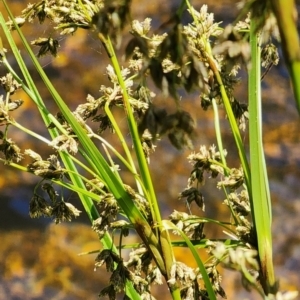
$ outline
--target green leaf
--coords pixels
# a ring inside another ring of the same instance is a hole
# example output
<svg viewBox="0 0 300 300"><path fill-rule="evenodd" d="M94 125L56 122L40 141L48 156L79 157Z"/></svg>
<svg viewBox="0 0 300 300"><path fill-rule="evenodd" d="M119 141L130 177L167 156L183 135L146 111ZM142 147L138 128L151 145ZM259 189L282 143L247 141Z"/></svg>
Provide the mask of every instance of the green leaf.
<svg viewBox="0 0 300 300"><path fill-rule="evenodd" d="M249 129L250 151L251 177L251 184L252 198L250 199L255 231L257 235L258 250L263 279L261 281L266 294L276 291L276 283L272 258L272 247L271 224L272 219L271 210L271 204L266 164L264 154L262 136L262 122L261 101L260 70L261 66L260 61L260 50L259 43L253 19L250 26L251 62L251 68L249 71Z"/></svg>
<svg viewBox="0 0 300 300"><path fill-rule="evenodd" d="M212 285L207 273L204 265L196 249L193 244L190 240L185 234L184 232L174 225L171 221L165 220L162 221L164 231L165 230L171 230L176 231L181 235L189 249L190 249L200 271L210 300L218 299L217 298Z"/></svg>

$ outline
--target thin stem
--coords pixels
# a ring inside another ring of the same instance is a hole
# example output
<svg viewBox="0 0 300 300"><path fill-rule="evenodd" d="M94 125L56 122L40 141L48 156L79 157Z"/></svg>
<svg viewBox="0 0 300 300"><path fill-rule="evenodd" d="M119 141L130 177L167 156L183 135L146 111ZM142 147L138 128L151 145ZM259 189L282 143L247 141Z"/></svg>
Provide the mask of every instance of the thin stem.
<svg viewBox="0 0 300 300"><path fill-rule="evenodd" d="M9 162L9 166L14 167L16 169L17 169L21 171L28 172L28 171L27 167L21 165L13 162ZM0 158L0 160L3 164L7 164L8 163L6 159L4 159Z"/></svg>
<svg viewBox="0 0 300 300"><path fill-rule="evenodd" d="M213 73L216 80L219 86L221 95L226 112L228 117L229 123L233 133L234 138L238 151L244 173L245 181L249 194L249 198L251 198L251 175L248 161L246 155L239 129L234 115L232 109L231 104L226 91L223 81L212 54L210 42L204 34L201 38L204 45L205 59ZM194 15L192 7L189 1L190 0L186 0L187 7L189 9L195 23L197 24L199 23L197 19Z"/></svg>
<svg viewBox="0 0 300 300"><path fill-rule="evenodd" d="M222 140L220 126L218 110L218 107L216 103L216 101L213 97L212 102L212 103L214 114L214 118L216 135L219 152L220 152L221 160L224 166L224 171L226 177L228 174L228 170L224 154L224 152Z"/></svg>
<svg viewBox="0 0 300 300"><path fill-rule="evenodd" d="M109 102L108 100L105 104L105 111L107 115L110 120L113 127L118 137L118 138L122 145L124 150L131 169L133 174L137 174L137 171L131 154L124 137L109 107ZM143 189L139 181L136 181L139 193L142 194L143 194Z"/></svg>
<svg viewBox="0 0 300 300"><path fill-rule="evenodd" d="M115 54L113 46L109 37L105 37L100 33L98 33L99 38L102 42L106 50L111 61L119 82L122 91L125 110L127 116L128 124L132 139L138 162L140 172L141 172L142 181L147 191L149 203L154 221L159 226L155 226L155 233L159 241L161 248L161 252L164 262L166 273L166 280L168 280L171 276L170 272L175 259L168 231L160 229L162 225L162 221L159 207L148 166L142 147L136 123L133 114L124 80L121 71L118 60ZM179 288L177 286L170 286L170 288L173 299L180 299L180 293Z"/></svg>
<svg viewBox="0 0 300 300"><path fill-rule="evenodd" d="M223 101L228 118L233 134L238 151L242 166L243 166L244 173L246 185L248 189L249 197L250 199L251 197L251 175L249 166L244 147L238 126L234 116L228 96L220 74L215 64L213 57L208 57L208 62L211 69L212 70L219 85L220 91Z"/></svg>
<svg viewBox="0 0 300 300"><path fill-rule="evenodd" d="M39 140L48 145L52 142L48 139L29 129L23 126L19 123L14 120L10 120L10 124L21 130L31 136Z"/></svg>
<svg viewBox="0 0 300 300"><path fill-rule="evenodd" d="M122 181L122 180L119 173L117 169L117 165L113 162L113 159L112 159L110 154L109 154L108 150L104 144L102 144L102 146L105 152L108 159L108 161L114 174L115 174L116 178L118 178L121 183Z"/></svg>
<svg viewBox="0 0 300 300"><path fill-rule="evenodd" d="M149 194L153 208L154 212L153 218L157 223L161 223L161 217L155 192L150 174L147 162L142 147L135 120L133 114L128 95L125 83L122 76L121 71L118 60L115 54L113 46L109 37L105 38L99 33L99 37L103 43L104 43L116 74L118 78L120 86L122 90L125 110L127 116L129 129L131 134L133 143L137 158L142 179Z"/></svg>
<svg viewBox="0 0 300 300"><path fill-rule="evenodd" d="M112 151L115 156L116 154L116 156L124 165L134 176L138 176L137 172L132 169L132 167L120 153L109 143L103 138L100 136L96 134L92 134L91 137L91 138L98 139L103 144L110 150Z"/></svg>

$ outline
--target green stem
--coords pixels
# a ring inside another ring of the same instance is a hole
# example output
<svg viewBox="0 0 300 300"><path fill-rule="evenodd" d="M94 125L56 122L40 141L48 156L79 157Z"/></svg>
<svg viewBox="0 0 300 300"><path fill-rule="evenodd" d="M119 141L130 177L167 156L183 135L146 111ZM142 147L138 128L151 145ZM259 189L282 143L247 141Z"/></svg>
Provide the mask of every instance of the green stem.
<svg viewBox="0 0 300 300"><path fill-rule="evenodd" d="M124 165L134 176L138 176L138 175L135 169L132 168L132 167L122 155L109 143L103 138L100 136L96 134L93 134L91 137L98 140L110 150L111 150L114 155L116 155L116 156Z"/></svg>
<svg viewBox="0 0 300 300"><path fill-rule="evenodd" d="M216 65L214 58L212 54L210 42L204 34L202 38L205 48L202 52L205 52L206 59L209 66L212 71L217 82L219 86L221 95L232 131L233 135L238 151L241 163L243 168L245 180L249 195L249 198L251 198L251 177L250 170L248 162L239 129L234 115L232 109L230 100L228 97L225 87L223 83L222 78ZM192 7L188 0L186 1L187 6L190 11L195 23L198 25L197 18L194 16Z"/></svg>
<svg viewBox="0 0 300 300"><path fill-rule="evenodd" d="M124 150L131 169L133 174L137 174L137 171L134 163L129 149L126 142L124 137L109 107L109 102L108 100L105 104L105 111L118 137L118 138L122 145ZM143 194L143 189L140 183L137 179L136 183L140 194ZM150 208L152 209L151 205ZM153 215L153 210L152 213Z"/></svg>
<svg viewBox="0 0 300 300"><path fill-rule="evenodd" d="M251 207L254 225L254 229L257 235L257 240L261 273L260 280L266 295L276 292L278 287L275 278L272 255L271 217L271 204L269 190L268 179L263 148L262 133L261 93L261 85L260 81L261 75L260 70L261 66L260 55L261 50L260 48L257 34L255 30L255 21L251 19L250 29L251 63L249 74L249 133L251 170L252 174L251 178L252 198L250 198Z"/></svg>
<svg viewBox="0 0 300 300"><path fill-rule="evenodd" d="M24 76L29 88L32 92L32 97L36 102L37 106L47 127L51 122L49 118L50 113L45 106L25 63L21 56L12 36L8 29L2 14L0 12L0 23L9 42L14 55ZM40 65L36 59L28 43L20 29L16 23L12 14L5 0L2 0L6 10L14 24L15 27L21 40L32 60L34 65L44 81L49 91L53 96L54 99L58 99L62 101L43 71ZM85 195L79 194L82 204L91 222L99 217L98 212L92 200ZM68 154L64 152L60 152L61 159L67 168L76 172L77 170ZM117 251L109 235L105 234L101 241L105 248L109 248L116 252ZM134 299L140 299L131 282L127 282L126 286L128 287L126 293ZM73 183L80 188L85 189L85 186L81 179L71 173L70 177ZM48 130L52 138L55 138L58 134L57 130ZM80 126L79 124L76 128L77 130ZM67 106L64 107L68 110ZM72 119L72 121L76 121Z"/></svg>
<svg viewBox="0 0 300 300"><path fill-rule="evenodd" d="M127 116L129 129L131 134L134 147L136 154L141 175L143 181L150 197L151 201L151 205L153 206L155 222L161 223L161 218L160 211L157 200L151 177L149 170L147 161L144 154L140 140L135 120L133 114L128 95L125 83L122 76L121 71L118 60L114 51L113 46L109 37L105 38L99 35L102 42L106 44L106 48L110 57L112 64L118 78L120 86L122 90L125 110Z"/></svg>
<svg viewBox="0 0 300 300"><path fill-rule="evenodd" d="M217 141L218 147L220 154L222 163L224 167L224 175L227 176L228 174L228 170L224 154L223 144L222 141L219 118L218 109L218 107L215 99L212 99L212 103L214 114L214 119L216 134Z"/></svg>
<svg viewBox="0 0 300 300"><path fill-rule="evenodd" d="M298 112L300 115L300 50L300 46L299 33L297 27L297 10L295 0L271 0L272 9L276 17L281 39L281 43L286 63L292 80L292 84Z"/></svg>
<svg viewBox="0 0 300 300"><path fill-rule="evenodd" d="M220 74L215 64L213 57L209 57L207 58L210 67L214 74L217 81L219 85L220 91L231 128L233 133L234 138L238 151L241 162L243 169L245 178L245 182L249 193L249 198L251 198L251 177L250 170L248 162L240 133L235 117L233 113L230 101L227 95L227 93Z"/></svg>
<svg viewBox="0 0 300 300"><path fill-rule="evenodd" d="M149 204L153 213L154 222L158 225L155 230L161 246L162 255L164 260L166 273L166 280L170 279L170 271L175 260L172 246L168 231L158 229L162 226L162 221L159 207L152 181L147 161L144 154L140 140L136 123L133 114L126 87L121 71L113 46L109 37L104 37L100 32L98 35L104 46L112 63L112 65L119 81L119 84L122 90L125 110L127 116L128 124L132 139L138 162L140 172L141 172L142 181L149 196ZM170 289L173 299L180 299L180 294L178 286L174 287L170 287Z"/></svg>

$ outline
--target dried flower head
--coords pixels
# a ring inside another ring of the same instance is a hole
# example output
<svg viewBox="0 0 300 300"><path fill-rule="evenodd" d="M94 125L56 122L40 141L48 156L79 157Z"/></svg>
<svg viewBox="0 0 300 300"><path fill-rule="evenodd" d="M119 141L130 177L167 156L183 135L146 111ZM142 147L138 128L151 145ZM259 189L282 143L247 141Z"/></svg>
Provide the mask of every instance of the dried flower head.
<svg viewBox="0 0 300 300"><path fill-rule="evenodd" d="M279 56L277 47L272 43L269 43L264 46L261 51L262 66L265 68L270 68L271 65L277 65L279 61Z"/></svg>
<svg viewBox="0 0 300 300"><path fill-rule="evenodd" d="M175 210L169 217L172 223L173 223L189 237L192 239L196 240L200 240L204 238L205 238L205 236L204 231L203 233L205 221L201 220L198 216L188 214L183 212L179 212ZM178 234L175 230L174 234Z"/></svg>
<svg viewBox="0 0 300 300"><path fill-rule="evenodd" d="M12 123L9 112L15 110L20 107L23 103L23 101L21 100L13 100L9 98L8 101L7 101L3 99L3 95L0 95L0 124L8 124ZM10 88L15 89L15 88L11 86L12 87L5 86L8 88ZM3 79L3 78L4 77L0 78Z"/></svg>
<svg viewBox="0 0 300 300"><path fill-rule="evenodd" d="M244 176L243 169L241 168L237 169L233 168L230 171L229 176L226 176L224 180L219 181L217 185L218 187L219 188L224 187L222 186L227 187L232 190L236 190L238 188L243 184L244 180Z"/></svg>
<svg viewBox="0 0 300 300"><path fill-rule="evenodd" d="M234 192L229 194L227 199L224 200L224 204L225 204L231 207L236 213L240 215L247 216L250 212L251 210L249 200L248 193L246 190L242 190L240 194L238 194Z"/></svg>
<svg viewBox="0 0 300 300"><path fill-rule="evenodd" d="M193 7L189 11L194 20L193 23L184 26L184 33L187 37L190 48L199 59L205 62L210 51L208 47L208 42L211 36L215 37L221 34L223 30L219 27L219 23L214 23L214 15L207 12L207 5L203 5L198 13Z"/></svg>
<svg viewBox="0 0 300 300"><path fill-rule="evenodd" d="M42 216L45 217L50 217L52 212L52 208L50 204L42 197L36 194L31 198L29 205L29 214L31 218L38 218Z"/></svg>
<svg viewBox="0 0 300 300"><path fill-rule="evenodd" d="M95 260L95 271L97 267L101 267L104 264L106 264L106 270L109 272L113 272L115 263L119 263L121 262L121 258L115 253L110 249L104 249L98 254Z"/></svg>
<svg viewBox="0 0 300 300"><path fill-rule="evenodd" d="M199 152L195 152L189 155L188 159L193 166L193 169L191 173L190 177L188 181L188 187L191 187L195 181L202 184L204 179L204 172L209 172L214 179L219 174L223 174L223 168L217 163L221 161L221 154L217 151L214 145L208 148L207 150L206 146L201 146ZM224 150L224 157L228 153Z"/></svg>
<svg viewBox="0 0 300 300"><path fill-rule="evenodd" d="M9 73L4 76L0 78L0 83L2 87L3 87L5 91L11 95L12 95L16 92L15 91L19 89L22 85L14 79L11 73Z"/></svg>
<svg viewBox="0 0 300 300"><path fill-rule="evenodd" d="M61 166L57 156L53 155L51 155L47 160L47 161L42 160L41 156L29 149L25 150L25 154L30 156L35 160L27 166L28 170L38 176L40 176L46 179L58 179L62 178L65 172L65 171Z"/></svg>
<svg viewBox="0 0 300 300"><path fill-rule="evenodd" d="M53 206L51 214L51 217L53 217L56 224L66 221L72 221L72 219L78 217L81 212L77 209L70 203L62 201L58 201L60 202L56 202Z"/></svg>
<svg viewBox="0 0 300 300"><path fill-rule="evenodd" d="M190 188L186 188L183 192L182 191L179 195L178 199L186 198L186 201L189 206L194 201L203 212L205 209L204 198L201 192L197 188L193 187L188 187Z"/></svg>
<svg viewBox="0 0 300 300"><path fill-rule="evenodd" d="M18 162L22 160L23 156L20 149L16 144L16 143L11 140L13 139L3 139L1 144L0 145L0 152L4 152L3 153L5 157L5 160L9 163L13 161L14 161Z"/></svg>
<svg viewBox="0 0 300 300"><path fill-rule="evenodd" d="M59 44L58 40L51 38L39 38L31 42L32 45L40 46L39 52L38 52L37 56L40 57L44 56L45 55L49 52L52 56L56 57L59 45Z"/></svg>
<svg viewBox="0 0 300 300"><path fill-rule="evenodd" d="M59 135L50 142L49 145L59 151L66 151L74 155L78 152L78 143L73 137L65 135Z"/></svg>
<svg viewBox="0 0 300 300"><path fill-rule="evenodd" d="M137 35L142 37L147 35L149 32L151 28L151 18L147 18L142 22L137 21L139 20L133 20L132 25L131 23L132 31L132 32L137 34Z"/></svg>

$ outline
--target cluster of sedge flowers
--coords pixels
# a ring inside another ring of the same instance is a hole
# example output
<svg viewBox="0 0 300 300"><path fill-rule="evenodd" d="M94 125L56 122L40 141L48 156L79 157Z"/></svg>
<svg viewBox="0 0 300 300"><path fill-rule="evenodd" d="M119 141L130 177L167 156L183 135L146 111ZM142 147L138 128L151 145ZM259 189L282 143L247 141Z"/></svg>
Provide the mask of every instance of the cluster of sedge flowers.
<svg viewBox="0 0 300 300"><path fill-rule="evenodd" d="M220 152L216 150L216 146L207 147L202 145L198 152L193 152L188 158L192 165L192 170L189 178L187 187L179 194L179 199L184 199L189 209L189 213L174 211L170 217L170 220L189 237L196 240L207 238L204 232L204 225L207 221L202 217L191 213L190 207L193 201L203 212L205 207L204 197L201 192L202 187L206 178L216 178L216 188L221 189L226 189L227 193L227 197L223 202L229 209L234 216L235 222L232 223L233 228L235 228L235 238L240 241L243 251L237 248L229 253L226 247L224 257L234 257L233 251L241 251L239 255L245 254L244 261L246 266L248 263L247 257L253 255L255 247L255 238L252 226L250 222L247 218L250 213L250 205L247 190L242 188L244 181L244 175L241 168L238 169L234 168L230 169L223 165ZM241 265L234 265L238 262L228 260L225 266L241 271L247 270ZM211 266L216 267L221 260L217 257L212 261ZM222 294L222 287L216 284L216 291ZM207 239L207 246L213 247L214 243ZM215 256L216 252L209 250L210 254ZM224 158L227 152L224 150ZM243 274L246 279L246 273ZM215 281L220 283L221 280Z"/></svg>
<svg viewBox="0 0 300 300"><path fill-rule="evenodd" d="M203 5L199 12L192 8L188 10L194 22L184 26L176 19L168 33L150 35L151 21L148 17L142 22L134 20L132 24L132 37L126 48L126 55L129 59L129 69L123 68L122 74L130 100L130 104L139 122L139 129L145 154L148 156L154 148L153 141L163 135L167 135L172 144L179 149L192 147L192 141L195 135L195 124L189 113L181 109L179 105L177 111L171 114L153 104L153 93L144 85L140 84L136 86L130 77L131 71L138 74L144 81L150 76L155 84L166 95L170 94L179 103L178 87L183 87L188 92L196 89L201 90L201 105L206 110L211 104L212 99L216 99L218 103L222 103L219 86L214 77L212 66L220 73L235 115L240 122L240 127L244 129L247 116L247 106L238 102L233 95L234 86L238 81L236 76L240 66L238 59L247 63L249 59L249 45L241 32L249 27L249 22L239 23L234 27L227 27L224 31L214 20L214 15L207 12L207 6ZM242 189L244 175L242 170L233 168L225 173L221 160L221 154L213 146L208 149L202 145L199 151L191 154L189 158L193 166L187 187L180 195L179 199L185 199L189 207L194 201L203 212L205 208L204 198L200 189L207 174L212 178L223 177L217 182L217 187L227 189L228 196L223 203L229 207L235 216L236 238L250 247L246 248L227 249L208 240L207 246L216 259L205 267L217 293L223 297L227 297L221 286L221 278L216 267L221 258L229 268L240 270L246 279L250 268L257 272L256 252L251 248L254 239L250 223L247 219L250 209L247 191ZM28 6L16 20L17 24L21 25L36 18L42 23L47 19L55 24L54 28L62 34L72 34L79 28L96 30L105 35L110 35L119 44L122 29L129 19L129 1L77 0L44 0ZM146 299L153 299L150 292L151 283L161 284L161 273L151 262L151 255L144 246L130 253L129 260L125 262L121 257L109 249L102 250L96 258L96 267L104 265L112 273L109 286L103 289L99 295L115 299L117 293L124 290L127 280L131 281L138 292ZM87 102L78 106L74 113L77 120L92 137L95 133L85 124L88 119L99 123L98 135L108 128L114 130L106 111L114 106L123 106L123 93L113 68L108 66L106 72L112 86L101 86L99 98L88 95ZM35 217L45 216L54 218L55 222L70 221L81 213L73 205L61 199L51 183L46 182L39 184L43 193L35 192L30 202L30 216ZM119 208L113 195L101 185L95 189L99 192L99 209L100 217L92 224L101 239L108 230L120 229L125 237L131 228L127 222L118 220ZM206 298L208 293L200 285L201 278L199 271L188 267L184 263L175 262L172 268L169 283L170 287L178 283L182 286L181 295L183 299ZM34 160L28 166L29 171L45 180L61 180L66 174L57 157L52 154L46 161L30 149L24 152ZM203 219L196 215L174 211L169 219L193 240L205 239ZM57 114L57 120L67 133L54 139L50 145L58 151L67 151L74 155L78 152L76 136L61 114ZM17 145L1 131L1 140L0 151L4 153L6 161L20 161L22 156ZM38 56L42 56L48 53L56 57L59 46L58 40L51 37L42 37L31 42L40 48ZM4 99L0 95L0 125L12 123L8 113L23 104L21 100ZM275 45L269 44L262 49L263 67L268 68L279 61ZM126 189L149 222L149 208L144 198L127 186ZM12 95L19 85L9 74L0 81L8 94ZM100 183L90 181L91 192Z"/></svg>
<svg viewBox="0 0 300 300"><path fill-rule="evenodd" d="M56 224L64 221L70 221L81 213L70 203L66 202L58 196L54 189L53 185L46 182L49 180L61 180L65 173L56 155L51 155L47 160L43 160L41 156L30 149L26 149L24 154L29 156L34 160L27 167L28 171L33 173L38 176L43 178L42 182L38 185L30 202L29 207L29 213L31 217L35 218L43 216L53 218ZM12 139L8 137L9 133L9 127L14 125L17 123L11 115L11 112L17 109L23 104L22 100L12 98L16 91L21 88L21 83L14 79L11 73L9 73L0 78L0 84L6 93L5 98L0 94L0 119L1 125L5 126L4 132L0 131L0 141L1 139L0 150L4 156L4 163L20 162L24 158L21 150ZM38 187L41 187L42 193L37 193ZM6 58L5 57L3 52L2 59Z"/></svg>
<svg viewBox="0 0 300 300"><path fill-rule="evenodd" d="M17 90L21 88L21 84L14 79L11 73L8 73L0 78L0 85L3 89L5 91L5 95L0 95L0 125L4 126L5 130L0 132L0 140L2 141L0 145L0 152L2 152L4 156L4 162L7 163L14 162L18 162L22 160L23 156L21 150L18 146L12 139L8 137L8 132L9 126L13 124L15 119L11 116L11 112L17 110L23 104L23 100L19 99L13 99L14 95ZM0 60L5 57L5 49L0 49Z"/></svg>
<svg viewBox="0 0 300 300"><path fill-rule="evenodd" d="M32 150L28 149L24 153L33 159L33 162L28 165L28 170L38 176L44 178L35 189L34 194L29 203L29 213L32 218L47 217L53 218L56 224L66 221L71 221L78 216L82 212L77 209L69 202L65 202L63 198L59 196L52 183L49 183L48 180L52 180L54 179L59 180L65 175L65 171L62 167L56 155L51 155L46 161L37 153Z"/></svg>
<svg viewBox="0 0 300 300"><path fill-rule="evenodd" d="M130 252L128 261L125 261L117 254L110 249L105 249L99 252L95 262L95 268L105 265L108 272L112 272L109 281L109 285L101 290L99 296L107 296L111 299L116 299L117 294L125 289L125 285L127 280L131 281L135 289L143 299L154 299L152 295L150 286L153 284L162 284L162 275L158 268L152 264L152 258L147 248L142 246Z"/></svg>

